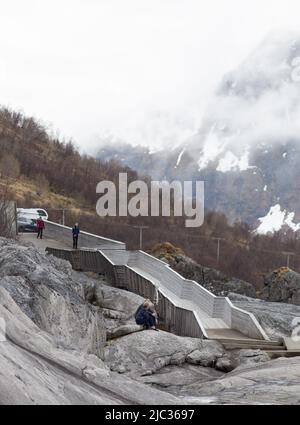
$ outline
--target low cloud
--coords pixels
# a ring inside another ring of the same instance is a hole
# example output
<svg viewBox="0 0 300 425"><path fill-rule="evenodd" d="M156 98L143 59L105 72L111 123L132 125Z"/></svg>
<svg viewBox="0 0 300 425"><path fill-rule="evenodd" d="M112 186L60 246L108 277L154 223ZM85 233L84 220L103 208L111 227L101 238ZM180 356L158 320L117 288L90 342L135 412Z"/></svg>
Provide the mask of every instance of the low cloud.
<svg viewBox="0 0 300 425"><path fill-rule="evenodd" d="M215 95L208 106L198 137L194 141L192 148L196 149L203 148L202 155L214 151L212 145L215 145L215 154L209 160L214 160L228 149L243 155L252 145L263 144L285 143L292 140L300 142L300 34L288 34L279 32L270 34L239 68L225 76Z"/></svg>

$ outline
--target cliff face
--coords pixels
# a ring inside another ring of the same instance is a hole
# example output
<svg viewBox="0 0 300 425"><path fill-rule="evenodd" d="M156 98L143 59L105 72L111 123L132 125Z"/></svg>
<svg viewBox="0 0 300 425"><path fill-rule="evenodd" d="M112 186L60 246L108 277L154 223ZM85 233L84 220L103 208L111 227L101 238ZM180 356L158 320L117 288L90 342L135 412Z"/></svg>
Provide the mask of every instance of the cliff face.
<svg viewBox="0 0 300 425"><path fill-rule="evenodd" d="M0 404L133 404L153 401L155 403L176 403L176 398L145 387L115 374L111 374L109 367L103 362L107 332L110 328L119 326L119 322L131 317L141 299L133 294L129 302L126 296L107 287L101 286L101 301L106 308L100 308L94 303L86 302L84 284L87 280L93 287L93 282L72 272L70 264L50 256L46 257L31 246L23 246L9 240L0 238L0 316L1 320L0 347ZM122 311L112 314L116 305L115 298L122 304Z"/></svg>

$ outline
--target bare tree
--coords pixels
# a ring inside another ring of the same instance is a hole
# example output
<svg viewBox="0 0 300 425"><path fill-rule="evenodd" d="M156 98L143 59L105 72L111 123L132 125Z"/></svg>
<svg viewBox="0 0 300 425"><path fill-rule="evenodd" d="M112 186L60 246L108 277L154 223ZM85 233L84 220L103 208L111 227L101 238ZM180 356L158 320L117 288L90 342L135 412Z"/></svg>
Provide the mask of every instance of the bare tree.
<svg viewBox="0 0 300 425"><path fill-rule="evenodd" d="M1 158L0 163L0 176L2 177L16 179L20 174L20 165L18 159L14 157L14 156L10 154L6 154Z"/></svg>
<svg viewBox="0 0 300 425"><path fill-rule="evenodd" d="M16 212L15 203L8 199L8 188L9 190L8 183L4 188L0 194L0 236L8 238L16 238Z"/></svg>

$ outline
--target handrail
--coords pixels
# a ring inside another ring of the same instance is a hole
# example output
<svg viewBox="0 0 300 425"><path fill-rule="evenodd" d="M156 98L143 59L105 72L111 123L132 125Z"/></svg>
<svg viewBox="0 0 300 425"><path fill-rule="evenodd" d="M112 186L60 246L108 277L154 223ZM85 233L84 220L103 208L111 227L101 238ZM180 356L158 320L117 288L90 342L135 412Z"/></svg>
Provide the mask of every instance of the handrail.
<svg viewBox="0 0 300 425"><path fill-rule="evenodd" d="M100 241L98 242L110 243L114 245L120 249L126 249L126 244L120 241L115 240L111 239L101 236L97 235L81 230L80 232L81 234L89 237L98 239ZM71 233L72 229L71 227L53 222L49 220L45 220L45 223L48 224L53 225L57 227L62 229L67 230Z"/></svg>
<svg viewBox="0 0 300 425"><path fill-rule="evenodd" d="M207 338L207 331L201 320L218 319L222 319L229 328L235 329L252 338L268 340L269 338L253 314L234 306L229 298L216 296L197 282L186 279L174 270L166 263L142 251L127 251L123 249L100 248L77 250L63 250L47 248L48 252L70 261L74 267L90 268L84 271L96 271L100 273L105 271L115 284L131 290L137 289L143 296L143 281L146 286L150 284L152 288L151 296L156 298L158 306L162 304L167 308L175 311L166 312L166 320L170 327L176 332L176 327L187 336L189 326L186 321L192 321L190 331L194 336L196 332L196 322L198 327L198 333ZM137 284L133 281L137 278ZM129 276L126 270L130 272Z"/></svg>

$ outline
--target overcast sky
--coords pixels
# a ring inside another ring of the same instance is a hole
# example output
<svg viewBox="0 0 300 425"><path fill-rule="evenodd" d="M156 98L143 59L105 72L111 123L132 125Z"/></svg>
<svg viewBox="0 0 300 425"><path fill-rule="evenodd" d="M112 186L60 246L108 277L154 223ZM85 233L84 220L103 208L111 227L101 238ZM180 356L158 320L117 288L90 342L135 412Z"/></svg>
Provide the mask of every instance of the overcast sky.
<svg viewBox="0 0 300 425"><path fill-rule="evenodd" d="M299 0L205 0L0 0L0 103L34 116L58 130L62 136L71 137L84 149L88 150L98 137L109 132L130 142L149 144L156 147L173 138L185 138L196 129L201 119L201 114L210 95L224 73L239 64L272 29L295 29L299 27L300 7Z"/></svg>

